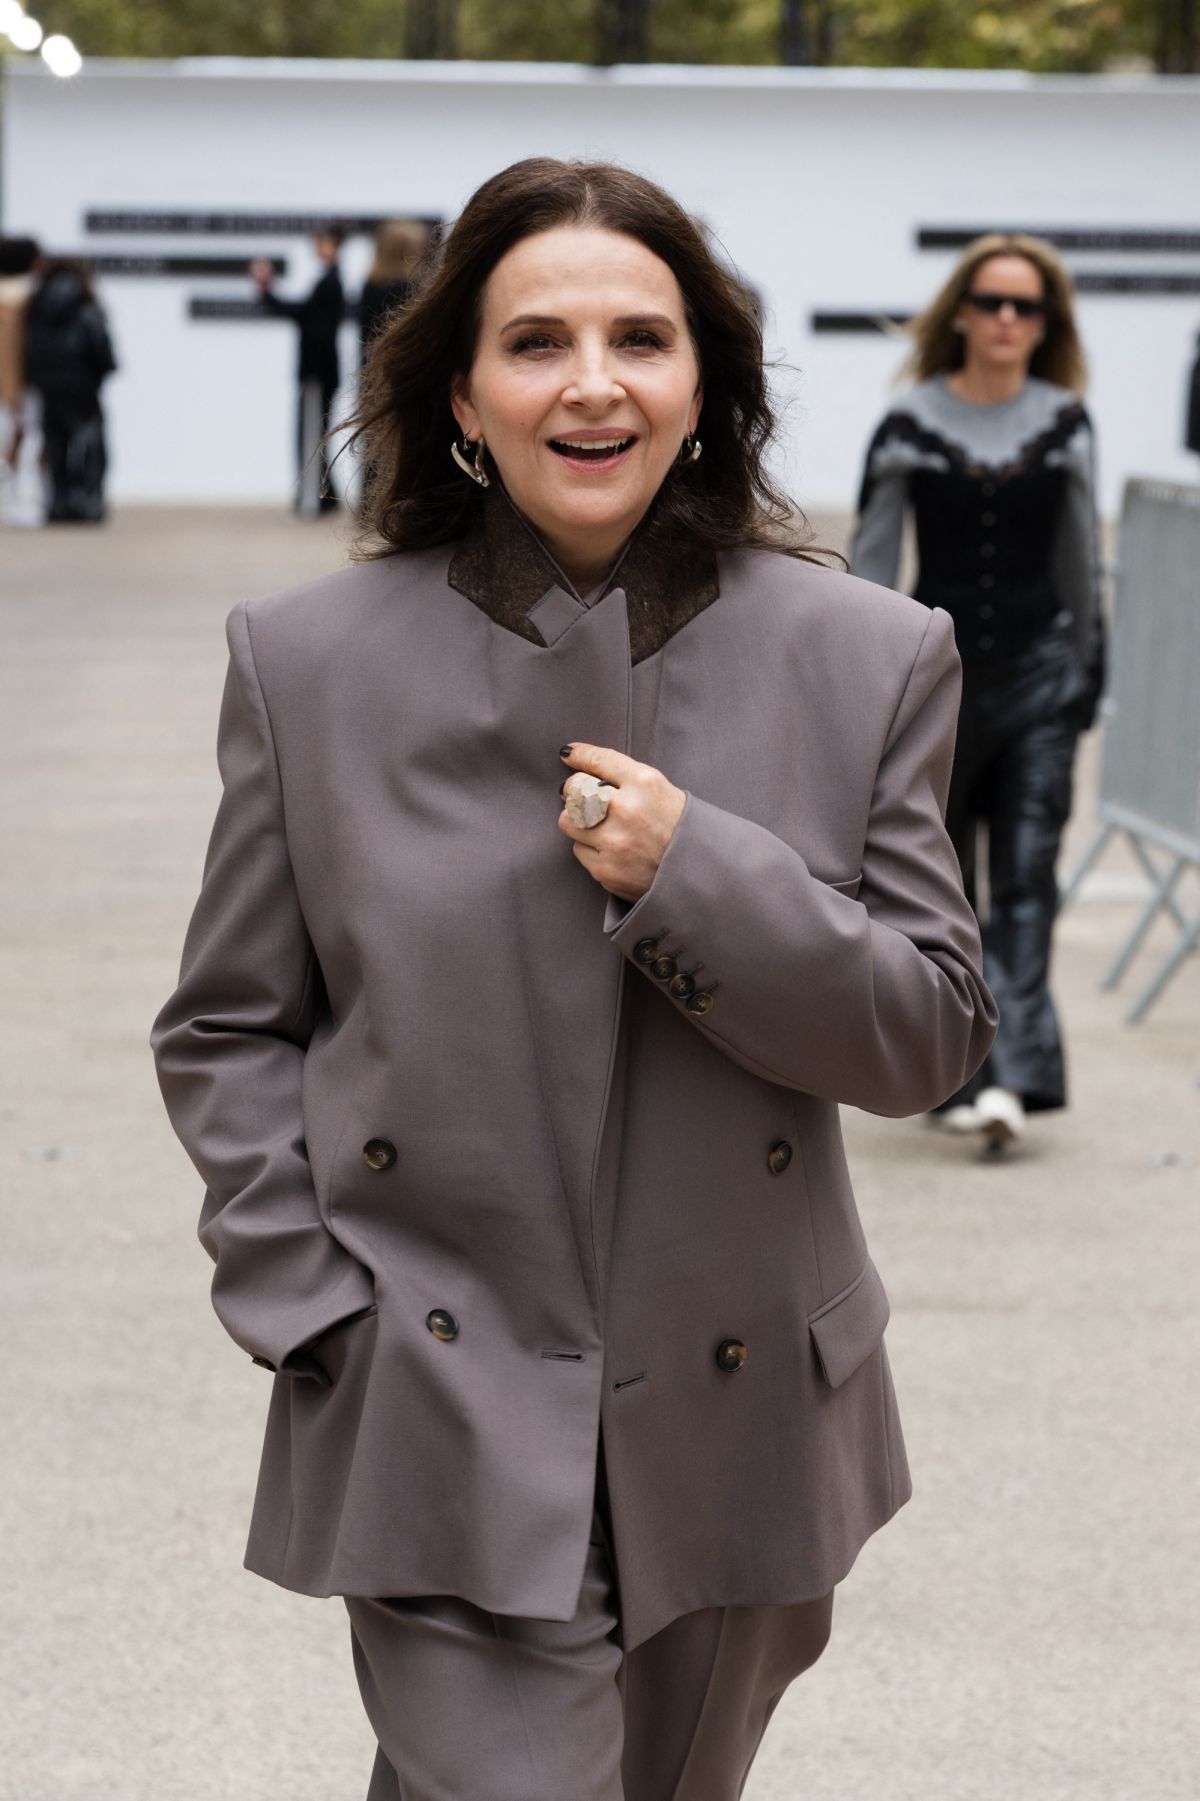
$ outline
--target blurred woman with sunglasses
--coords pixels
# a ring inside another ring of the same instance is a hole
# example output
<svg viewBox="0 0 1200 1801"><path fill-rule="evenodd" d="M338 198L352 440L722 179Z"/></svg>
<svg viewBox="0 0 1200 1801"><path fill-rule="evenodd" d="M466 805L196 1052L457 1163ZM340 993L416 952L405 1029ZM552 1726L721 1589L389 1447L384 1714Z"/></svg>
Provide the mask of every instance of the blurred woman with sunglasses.
<svg viewBox="0 0 1200 1801"><path fill-rule="evenodd" d="M1081 399L1086 377L1068 272L1050 245L1032 236L996 233L973 241L936 297L912 323L913 350L902 372L916 383L878 426L867 453L851 559L855 574L895 588L906 517L914 523L917 599L952 614L964 680L947 821L973 905L979 827L987 828L988 918L982 921L986 977L1002 1012L999 1033L984 1069L934 1117L951 1129L981 1134L989 1148L1003 1150L1023 1134L1026 1112L1062 1108L1066 1099L1063 1049L1047 978L1057 897L1055 864L1070 804L1077 737L1092 723L1104 675L1091 424Z"/></svg>

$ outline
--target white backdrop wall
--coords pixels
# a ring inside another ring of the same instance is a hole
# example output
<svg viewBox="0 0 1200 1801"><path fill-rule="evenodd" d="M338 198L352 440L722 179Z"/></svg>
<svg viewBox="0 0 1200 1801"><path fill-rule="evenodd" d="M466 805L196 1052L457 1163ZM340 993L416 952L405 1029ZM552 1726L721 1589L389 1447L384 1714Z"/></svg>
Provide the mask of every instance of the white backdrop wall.
<svg viewBox="0 0 1200 1801"><path fill-rule="evenodd" d="M284 294L304 292L315 267L304 237L89 236L84 216L93 209L452 216L482 177L529 154L615 158L654 177L710 224L768 306L768 341L796 372L781 379L790 405L782 473L802 504L839 510L853 504L864 443L888 397L902 349L884 336L813 334L812 312L912 310L948 271L954 253L918 250L917 227L993 225L1187 230L1200 242L1200 81L1136 77L1037 79L1016 75L654 68L599 72L562 66L196 60L173 63L90 62L73 82L10 58L3 114L2 217L5 232L29 231L55 251L288 257ZM287 324L191 320L190 297L250 297L251 284L238 278L106 277L100 282L122 368L109 386L113 498L130 502L285 502L291 482L294 332ZM1200 294L1098 294L1081 300L1099 434L1105 507L1112 510L1129 473L1194 480L1197 463L1181 449L1182 391L1200 318ZM1074 269L1200 276L1200 253L1093 250L1070 256ZM346 285L354 293L369 258L366 240L353 240L345 256ZM348 364L356 334L346 327Z"/></svg>

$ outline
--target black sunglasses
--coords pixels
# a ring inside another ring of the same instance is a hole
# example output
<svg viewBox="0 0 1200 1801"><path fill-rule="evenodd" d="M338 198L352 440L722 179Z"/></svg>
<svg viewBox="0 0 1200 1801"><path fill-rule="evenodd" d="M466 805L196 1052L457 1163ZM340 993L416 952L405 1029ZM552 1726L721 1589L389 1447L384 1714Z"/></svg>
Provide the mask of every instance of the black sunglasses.
<svg viewBox="0 0 1200 1801"><path fill-rule="evenodd" d="M1048 304L1042 299L1016 297L987 291L967 292L964 299L978 311L995 316L1007 305L1012 307L1017 317L1024 319L1045 316Z"/></svg>

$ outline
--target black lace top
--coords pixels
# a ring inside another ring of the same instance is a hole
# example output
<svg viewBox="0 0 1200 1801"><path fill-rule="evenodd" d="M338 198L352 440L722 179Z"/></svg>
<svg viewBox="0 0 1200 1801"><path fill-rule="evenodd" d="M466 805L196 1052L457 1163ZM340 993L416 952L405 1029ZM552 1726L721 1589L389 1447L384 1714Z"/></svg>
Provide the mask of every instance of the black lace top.
<svg viewBox="0 0 1200 1801"><path fill-rule="evenodd" d="M939 377L919 385L881 421L868 449L851 558L854 573L892 587L898 580L905 515L914 521L917 559L916 599L951 613L964 667L998 664L1018 657L1044 636L1071 638L1086 673L1096 681L1101 651L1098 560L1091 427L1086 409L1073 393L1032 377L1010 402L981 406L960 400Z"/></svg>

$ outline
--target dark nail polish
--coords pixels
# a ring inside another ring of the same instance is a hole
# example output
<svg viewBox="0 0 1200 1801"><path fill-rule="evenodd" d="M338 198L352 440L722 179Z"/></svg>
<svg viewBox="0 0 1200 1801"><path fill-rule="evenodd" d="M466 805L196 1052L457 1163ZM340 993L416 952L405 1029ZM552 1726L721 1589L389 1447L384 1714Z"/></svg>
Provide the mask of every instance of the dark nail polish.
<svg viewBox="0 0 1200 1801"><path fill-rule="evenodd" d="M573 751L573 745L569 743L560 747L559 755L563 758L569 758Z"/></svg>
<svg viewBox="0 0 1200 1801"><path fill-rule="evenodd" d="M566 781L570 778L564 778L563 782L560 786L558 793L561 799L565 797L565 789Z"/></svg>

